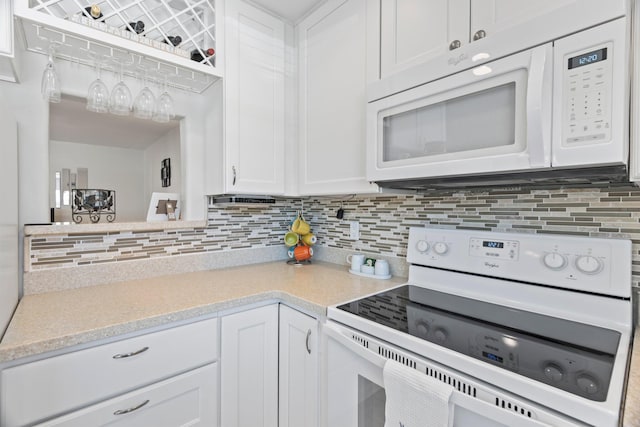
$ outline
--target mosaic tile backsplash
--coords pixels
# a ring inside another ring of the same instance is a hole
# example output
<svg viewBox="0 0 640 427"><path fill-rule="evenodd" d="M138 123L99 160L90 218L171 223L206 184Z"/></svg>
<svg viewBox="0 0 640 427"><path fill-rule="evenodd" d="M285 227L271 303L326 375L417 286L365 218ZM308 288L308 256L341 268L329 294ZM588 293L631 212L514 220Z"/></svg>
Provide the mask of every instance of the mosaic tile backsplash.
<svg viewBox="0 0 640 427"><path fill-rule="evenodd" d="M640 278L640 189L632 185L617 185L604 187L562 188L519 188L444 192L416 195L386 195L331 198L283 199L270 206L233 206L209 209L207 227L163 231L91 233L33 237L29 247L30 270L37 270L141 259L281 245L285 249L282 238L297 210L302 209L318 239L318 246L354 250L388 257L405 257L409 227L429 224L437 227L475 229L492 231L582 235L587 236L629 238L633 241L633 274L636 287ZM349 222L354 220L360 222L360 240L349 240ZM345 212L343 219L336 219L336 212L341 206Z"/></svg>

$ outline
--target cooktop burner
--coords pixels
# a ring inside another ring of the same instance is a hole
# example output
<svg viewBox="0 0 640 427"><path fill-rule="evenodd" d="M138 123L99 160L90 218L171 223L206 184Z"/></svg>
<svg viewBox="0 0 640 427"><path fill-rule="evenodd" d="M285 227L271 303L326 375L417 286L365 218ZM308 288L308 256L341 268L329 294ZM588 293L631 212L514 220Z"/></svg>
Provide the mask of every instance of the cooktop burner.
<svg viewBox="0 0 640 427"><path fill-rule="evenodd" d="M440 292L418 286L406 285L395 289L342 305L336 308L379 324L469 356L486 363L524 376L594 401L606 401L614 361L621 334L616 331L593 326Z"/></svg>

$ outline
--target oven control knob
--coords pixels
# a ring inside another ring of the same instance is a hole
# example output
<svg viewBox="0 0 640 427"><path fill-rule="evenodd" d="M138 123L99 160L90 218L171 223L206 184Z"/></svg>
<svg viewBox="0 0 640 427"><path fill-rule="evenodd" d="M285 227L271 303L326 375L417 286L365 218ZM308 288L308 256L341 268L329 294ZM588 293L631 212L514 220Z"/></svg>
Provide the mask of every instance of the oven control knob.
<svg viewBox="0 0 640 427"><path fill-rule="evenodd" d="M439 255L443 255L447 253L449 248L447 244L443 242L438 242L434 244L433 248L434 252L438 254Z"/></svg>
<svg viewBox="0 0 640 427"><path fill-rule="evenodd" d="M552 381L556 382L561 381L564 375L562 369L556 365L551 363L549 363L544 367L544 371L545 377Z"/></svg>
<svg viewBox="0 0 640 427"><path fill-rule="evenodd" d="M437 328L434 333L435 339L437 343L442 344L447 340L447 334L445 330L441 328Z"/></svg>
<svg viewBox="0 0 640 427"><path fill-rule="evenodd" d="M588 375L584 374L579 374L576 379L576 383L579 389L587 394L592 395L598 392L598 385L595 379Z"/></svg>
<svg viewBox="0 0 640 427"><path fill-rule="evenodd" d="M420 321L416 322L416 331L418 336L421 337L426 338L428 334L429 328L427 323L423 321Z"/></svg>
<svg viewBox="0 0 640 427"><path fill-rule="evenodd" d="M430 246L428 242L424 240L419 240L416 244L416 250L417 248L418 252L423 253L427 252L429 250Z"/></svg>
<svg viewBox="0 0 640 427"><path fill-rule="evenodd" d="M602 262L594 256L587 255L583 256L579 256L576 260L575 264L577 269L581 272L586 274L590 274L590 275L599 273L602 270L603 266Z"/></svg>
<svg viewBox="0 0 640 427"><path fill-rule="evenodd" d="M560 254L556 252L550 252L545 255L543 259L544 265L550 269L555 270L560 270L564 268L567 264L567 260L565 256Z"/></svg>

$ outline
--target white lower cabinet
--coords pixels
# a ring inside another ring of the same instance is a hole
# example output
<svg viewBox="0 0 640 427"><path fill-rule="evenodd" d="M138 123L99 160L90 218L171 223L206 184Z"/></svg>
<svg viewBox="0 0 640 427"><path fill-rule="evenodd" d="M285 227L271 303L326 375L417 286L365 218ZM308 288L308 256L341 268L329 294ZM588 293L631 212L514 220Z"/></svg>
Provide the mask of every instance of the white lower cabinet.
<svg viewBox="0 0 640 427"><path fill-rule="evenodd" d="M318 350L319 345L318 334L318 323L316 319L281 304L280 309L279 374L279 427L316 427L318 423Z"/></svg>
<svg viewBox="0 0 640 427"><path fill-rule="evenodd" d="M211 427L217 426L217 365L213 363L206 366L106 401L38 425L40 427L80 427L104 425L123 427L153 426L160 427L196 426Z"/></svg>
<svg viewBox="0 0 640 427"><path fill-rule="evenodd" d="M278 423L278 303L267 306L225 316L221 320L221 425L225 427L276 427Z"/></svg>
<svg viewBox="0 0 640 427"><path fill-rule="evenodd" d="M97 422L80 422L84 425L102 425L113 421L113 411L135 407L147 399L145 386L155 397L137 412L149 416L164 413L165 408L174 408L183 404L208 406L207 411L202 411L208 420L217 420L216 376L213 367L218 357L218 328L217 319L210 319L68 353L4 369L0 373L0 427L11 427L32 425L64 415L77 413L70 418L74 423L76 416ZM164 417L161 424L137 424L144 425L181 426L182 422L173 423L173 418ZM195 372L208 365L208 369L202 371L203 378L192 379L184 372ZM180 415L195 420L196 412L192 409L186 408Z"/></svg>
<svg viewBox="0 0 640 427"><path fill-rule="evenodd" d="M221 426L229 427L316 427L319 421L318 408L318 325L317 320L281 304L275 304L232 314L221 319Z"/></svg>

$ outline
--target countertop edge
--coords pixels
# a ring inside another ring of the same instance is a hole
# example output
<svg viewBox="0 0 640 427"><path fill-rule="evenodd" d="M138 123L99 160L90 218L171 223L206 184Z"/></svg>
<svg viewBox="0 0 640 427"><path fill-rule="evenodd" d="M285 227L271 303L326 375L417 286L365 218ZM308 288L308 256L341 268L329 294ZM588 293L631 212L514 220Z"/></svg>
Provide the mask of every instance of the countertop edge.
<svg viewBox="0 0 640 427"><path fill-rule="evenodd" d="M66 234L90 234L111 232L150 231L179 229L198 228L206 227L208 221L204 220L180 220L176 221L132 222L97 223L93 224L74 224L70 223L58 224L28 225L24 225L24 237Z"/></svg>

